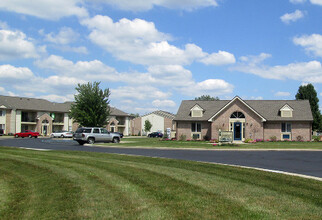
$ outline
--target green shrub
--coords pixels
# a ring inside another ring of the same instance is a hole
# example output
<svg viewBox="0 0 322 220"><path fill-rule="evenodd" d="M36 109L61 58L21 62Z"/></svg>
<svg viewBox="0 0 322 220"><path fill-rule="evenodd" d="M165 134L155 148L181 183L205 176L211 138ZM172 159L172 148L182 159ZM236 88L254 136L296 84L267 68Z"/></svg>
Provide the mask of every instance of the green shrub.
<svg viewBox="0 0 322 220"><path fill-rule="evenodd" d="M249 143L254 141L253 140L249 138L247 139L245 139L245 143Z"/></svg>
<svg viewBox="0 0 322 220"><path fill-rule="evenodd" d="M179 140L182 141L186 141L186 135L182 135L184 134L180 135Z"/></svg>
<svg viewBox="0 0 322 220"><path fill-rule="evenodd" d="M270 141L275 142L277 141L277 137L276 136L272 136L271 138L270 136Z"/></svg>
<svg viewBox="0 0 322 220"><path fill-rule="evenodd" d="M320 140L320 136L314 136L312 137L315 142L319 142Z"/></svg>
<svg viewBox="0 0 322 220"><path fill-rule="evenodd" d="M303 141L303 137L300 135L299 134L296 138L296 140L300 142L301 141Z"/></svg>

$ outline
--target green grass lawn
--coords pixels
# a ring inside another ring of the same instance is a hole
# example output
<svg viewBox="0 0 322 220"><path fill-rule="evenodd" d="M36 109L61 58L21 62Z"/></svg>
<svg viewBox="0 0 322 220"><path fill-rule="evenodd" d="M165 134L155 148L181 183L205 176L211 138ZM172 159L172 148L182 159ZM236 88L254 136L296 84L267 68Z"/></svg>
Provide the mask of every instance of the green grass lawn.
<svg viewBox="0 0 322 220"><path fill-rule="evenodd" d="M217 219L321 219L322 213L322 182L314 180L254 170L202 163L167 159L81 152L37 151L0 147L0 219Z"/></svg>
<svg viewBox="0 0 322 220"><path fill-rule="evenodd" d="M146 138L131 137L127 138L123 138L121 143L117 144L105 143L96 143L99 145L108 146L112 146L137 147L141 147L176 148L195 148L216 149L318 149L322 150L322 142L262 142L247 144L241 144L233 146L221 146L217 144L214 146L208 141L163 141L158 138Z"/></svg>

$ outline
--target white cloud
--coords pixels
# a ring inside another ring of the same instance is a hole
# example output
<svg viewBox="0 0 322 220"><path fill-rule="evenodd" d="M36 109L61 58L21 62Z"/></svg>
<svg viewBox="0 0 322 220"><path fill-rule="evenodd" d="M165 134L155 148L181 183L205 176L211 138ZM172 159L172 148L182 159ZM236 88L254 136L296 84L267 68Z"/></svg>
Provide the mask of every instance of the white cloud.
<svg viewBox="0 0 322 220"><path fill-rule="evenodd" d="M129 0L99 0L97 1L112 5L118 8L123 10L138 11L144 11L152 9L154 6L158 6L165 7L171 9L178 9L190 11L191 10L197 9L203 7L207 7L211 6L214 7L218 5L216 0L141 0L137 1Z"/></svg>
<svg viewBox="0 0 322 220"><path fill-rule="evenodd" d="M273 95L280 97L288 96L292 95L288 92L284 92L281 91L277 92Z"/></svg>
<svg viewBox="0 0 322 220"><path fill-rule="evenodd" d="M250 56L244 58L248 58L242 60L239 64L232 68L229 69L236 70L242 72L254 74L264 78L282 80L289 79L314 83L322 83L322 64L318 61L303 62L293 63L286 65L266 66L261 63L252 61L252 57L256 60L257 59L255 56Z"/></svg>
<svg viewBox="0 0 322 220"><path fill-rule="evenodd" d="M306 0L290 0L291 3L296 4L300 4L306 2Z"/></svg>
<svg viewBox="0 0 322 220"><path fill-rule="evenodd" d="M187 86L178 88L178 89L182 94L194 97L200 96L206 94L213 96L217 96L231 93L233 90L234 86L225 81L221 79L207 79L207 80L199 82L192 82L192 85Z"/></svg>
<svg viewBox="0 0 322 220"><path fill-rule="evenodd" d="M38 57L38 55L35 47L33 43L29 41L24 33L20 31L0 30L0 60L7 60L21 58L34 58Z"/></svg>
<svg viewBox="0 0 322 220"><path fill-rule="evenodd" d="M68 101L73 101L74 99L74 95L72 94L68 94L60 96L58 95L52 94L48 94L50 95L37 96L37 98L40 98L48 100L54 102L62 103ZM29 97L31 97L30 95Z"/></svg>
<svg viewBox="0 0 322 220"><path fill-rule="evenodd" d="M175 107L176 105L176 103L174 101L170 100L163 100L155 99L157 100L153 100L152 105L158 108L163 107L167 107L167 108L171 107Z"/></svg>
<svg viewBox="0 0 322 220"><path fill-rule="evenodd" d="M310 35L304 35L300 37L294 37L293 40L294 44L304 47L307 52L312 53L316 56L318 56L322 57L322 35L317 34L314 34Z"/></svg>
<svg viewBox="0 0 322 220"><path fill-rule="evenodd" d="M88 54L88 52L87 48L83 46L77 47L73 47L66 45L62 46L58 46L57 48L62 51L65 52L72 52L82 54Z"/></svg>
<svg viewBox="0 0 322 220"><path fill-rule="evenodd" d="M298 10L294 11L296 12L291 13L287 13L280 17L280 18L282 21L283 22L287 24L291 23L289 22L294 22L304 17L304 13L302 11Z"/></svg>
<svg viewBox="0 0 322 220"><path fill-rule="evenodd" d="M57 20L63 17L75 15L79 17L83 17L88 15L87 10L79 5L84 1L80 0L51 0L47 1L41 0L34 0L30 1L20 0L0 0L0 10L4 10L34 16L45 19L52 20Z"/></svg>
<svg viewBox="0 0 322 220"><path fill-rule="evenodd" d="M223 65L232 64L236 62L236 60L233 54L230 53L225 51L219 51L218 53L214 53L210 54L201 60L202 63L209 65Z"/></svg>
<svg viewBox="0 0 322 220"><path fill-rule="evenodd" d="M15 80L13 81L20 80L25 80L34 77L34 75L30 69L28 68L23 67L19 67L17 68L11 65L1 65L0 68L0 78L2 83L7 80Z"/></svg>
<svg viewBox="0 0 322 220"><path fill-rule="evenodd" d="M111 89L111 98L120 99L126 98L142 100L146 100L156 98L161 99L165 99L172 95L171 94L171 93L164 92L155 87L149 86L123 86L115 89Z"/></svg>
<svg viewBox="0 0 322 220"><path fill-rule="evenodd" d="M55 34L52 32L48 34L45 35L45 40L52 43L58 44L62 44L64 45L69 44L78 40L79 36L80 35L71 28L67 27L64 27L60 29L59 33Z"/></svg>
<svg viewBox="0 0 322 220"><path fill-rule="evenodd" d="M91 31L89 38L92 42L98 45L119 59L129 61L136 64L151 65L188 65L195 61L203 62L207 64L218 65L222 65L229 64L234 62L234 55L224 51L220 51L217 53L210 54L203 52L201 48L194 44L186 44L182 49L168 43L172 38L170 35L160 32L156 28L153 22L150 22L140 19L129 20L124 18L115 23L109 16L98 15L92 18L82 20L81 24L87 26Z"/></svg>
<svg viewBox="0 0 322 220"><path fill-rule="evenodd" d="M322 6L322 0L310 0L311 3L314 4Z"/></svg>

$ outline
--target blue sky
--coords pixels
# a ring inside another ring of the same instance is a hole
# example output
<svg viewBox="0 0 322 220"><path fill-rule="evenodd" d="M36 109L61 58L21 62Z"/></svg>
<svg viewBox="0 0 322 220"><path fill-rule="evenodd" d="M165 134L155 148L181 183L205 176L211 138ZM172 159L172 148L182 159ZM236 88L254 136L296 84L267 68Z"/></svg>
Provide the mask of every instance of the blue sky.
<svg viewBox="0 0 322 220"><path fill-rule="evenodd" d="M241 1L233 0L71 0L36 0L32 1L18 0L1 0L0 5L0 94L5 95L44 98L52 101L61 102L73 100L76 84L91 81L101 81L101 88L109 88L111 92L110 100L112 105L129 113L138 113L142 114L159 109L176 113L181 101L204 95L217 96L221 99L230 99L237 95L244 99L293 99L300 85L312 83L317 91L319 99L322 99L322 0L245 0Z"/></svg>

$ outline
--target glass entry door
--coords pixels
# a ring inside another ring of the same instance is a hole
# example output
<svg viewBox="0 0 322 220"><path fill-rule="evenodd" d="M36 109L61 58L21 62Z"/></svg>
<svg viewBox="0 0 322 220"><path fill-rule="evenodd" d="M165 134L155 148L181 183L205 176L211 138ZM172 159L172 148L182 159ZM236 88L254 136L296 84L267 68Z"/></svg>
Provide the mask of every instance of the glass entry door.
<svg viewBox="0 0 322 220"><path fill-rule="evenodd" d="M241 140L242 138L242 123L240 122L234 122L234 140Z"/></svg>

